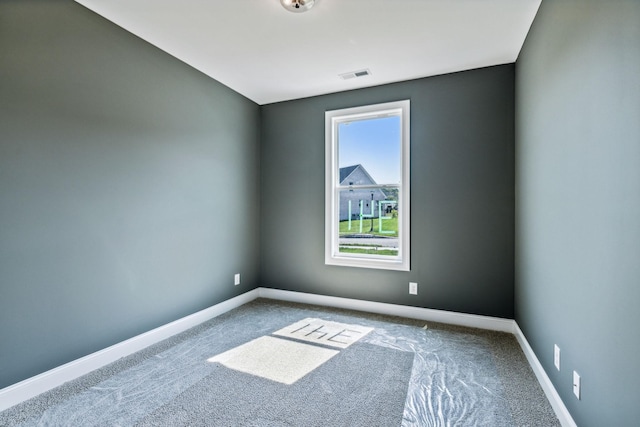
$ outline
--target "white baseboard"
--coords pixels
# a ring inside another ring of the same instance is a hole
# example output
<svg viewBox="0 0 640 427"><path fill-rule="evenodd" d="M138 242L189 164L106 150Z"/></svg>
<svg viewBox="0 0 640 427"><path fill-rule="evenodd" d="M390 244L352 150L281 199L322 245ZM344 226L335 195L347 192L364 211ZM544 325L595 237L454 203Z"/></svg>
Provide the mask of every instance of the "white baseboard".
<svg viewBox="0 0 640 427"><path fill-rule="evenodd" d="M510 333L514 333L515 320L510 319L468 314L439 310L352 299L297 292L265 288L259 288L259 297L309 304L313 304L368 312L380 314L398 316L442 323Z"/></svg>
<svg viewBox="0 0 640 427"><path fill-rule="evenodd" d="M530 346L519 326L515 322L515 327L514 334L520 345L545 394L556 414L560 422L563 427L578 427L570 414L538 359L533 350Z"/></svg>
<svg viewBox="0 0 640 427"><path fill-rule="evenodd" d="M285 301L334 307L404 317L449 324L511 333L515 335L523 350L528 361L561 423L565 427L577 427L577 426L517 324L514 320L415 307L289 291L267 288L258 288L127 340L63 365L0 390L0 412L22 402L145 348L245 304L259 297Z"/></svg>
<svg viewBox="0 0 640 427"><path fill-rule="evenodd" d="M15 405L111 363L121 358L132 354L158 342L184 331L258 298L259 291L255 289L246 293L152 330L60 366L0 390L0 412Z"/></svg>

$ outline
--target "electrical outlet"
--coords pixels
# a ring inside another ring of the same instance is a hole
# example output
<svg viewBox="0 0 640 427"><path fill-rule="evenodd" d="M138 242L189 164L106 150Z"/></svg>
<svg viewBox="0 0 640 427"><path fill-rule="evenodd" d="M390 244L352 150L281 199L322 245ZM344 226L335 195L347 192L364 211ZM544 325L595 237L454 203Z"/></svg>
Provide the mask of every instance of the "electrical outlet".
<svg viewBox="0 0 640 427"><path fill-rule="evenodd" d="M577 399L580 399L580 395L581 389L580 391L581 383L581 379L579 374L575 371L573 371L573 392Z"/></svg>
<svg viewBox="0 0 640 427"><path fill-rule="evenodd" d="M554 364L557 370L559 371L560 369L560 349L555 343L554 346Z"/></svg>
<svg viewBox="0 0 640 427"><path fill-rule="evenodd" d="M417 295L418 291L418 284L415 282L410 282L409 285L409 294L413 295Z"/></svg>
<svg viewBox="0 0 640 427"><path fill-rule="evenodd" d="M240 284L240 273L236 273L238 274L235 274L234 279L234 285L236 285L236 286Z"/></svg>

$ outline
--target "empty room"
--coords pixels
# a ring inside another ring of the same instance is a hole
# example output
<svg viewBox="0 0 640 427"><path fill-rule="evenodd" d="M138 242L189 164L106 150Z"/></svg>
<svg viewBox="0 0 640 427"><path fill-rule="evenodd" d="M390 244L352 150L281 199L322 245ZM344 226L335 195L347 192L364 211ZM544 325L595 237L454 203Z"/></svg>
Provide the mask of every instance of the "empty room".
<svg viewBox="0 0 640 427"><path fill-rule="evenodd" d="M81 425L193 426L637 426L640 421L640 151L640 2L633 0L249 0L242 1L96 0L0 0L0 426Z"/></svg>

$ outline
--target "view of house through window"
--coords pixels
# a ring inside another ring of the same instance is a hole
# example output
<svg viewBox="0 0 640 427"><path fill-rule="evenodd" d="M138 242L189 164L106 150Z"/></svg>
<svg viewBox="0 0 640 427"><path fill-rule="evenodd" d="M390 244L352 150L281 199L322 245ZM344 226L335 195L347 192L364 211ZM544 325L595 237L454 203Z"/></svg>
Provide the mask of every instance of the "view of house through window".
<svg viewBox="0 0 640 427"><path fill-rule="evenodd" d="M408 270L408 108L408 101L327 112L327 229L330 234L327 238L327 263L332 264Z"/></svg>
<svg viewBox="0 0 640 427"><path fill-rule="evenodd" d="M338 124L338 140L339 186L348 188L340 190L339 213L339 252L394 256L398 256L398 188L400 184L400 116L391 116L346 122Z"/></svg>

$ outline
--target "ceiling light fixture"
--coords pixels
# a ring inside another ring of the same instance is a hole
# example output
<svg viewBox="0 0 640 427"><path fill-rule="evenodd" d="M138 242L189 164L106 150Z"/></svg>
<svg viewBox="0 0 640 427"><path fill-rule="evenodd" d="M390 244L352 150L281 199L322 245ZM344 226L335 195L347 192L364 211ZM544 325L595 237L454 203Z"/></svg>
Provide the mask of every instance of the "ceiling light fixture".
<svg viewBox="0 0 640 427"><path fill-rule="evenodd" d="M316 0L279 0L285 9L291 12L299 13L304 12L312 8Z"/></svg>

